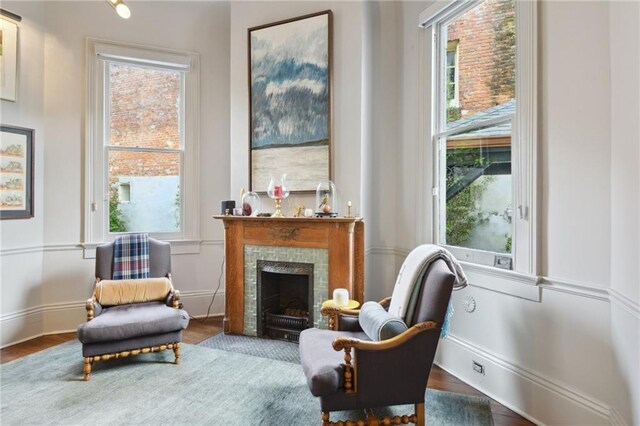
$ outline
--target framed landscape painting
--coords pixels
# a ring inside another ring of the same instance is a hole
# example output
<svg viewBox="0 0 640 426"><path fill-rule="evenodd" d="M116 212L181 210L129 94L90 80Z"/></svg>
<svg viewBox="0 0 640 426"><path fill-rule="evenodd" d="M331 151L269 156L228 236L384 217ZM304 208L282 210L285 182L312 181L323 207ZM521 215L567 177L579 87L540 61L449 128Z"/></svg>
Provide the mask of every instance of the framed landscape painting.
<svg viewBox="0 0 640 426"><path fill-rule="evenodd" d="M17 46L18 28L15 22L0 17L0 98L5 100L16 101L17 54Z"/></svg>
<svg viewBox="0 0 640 426"><path fill-rule="evenodd" d="M33 142L34 130L9 126L0 126L0 219L21 219L33 217Z"/></svg>
<svg viewBox="0 0 640 426"><path fill-rule="evenodd" d="M330 10L248 29L250 109L249 165L251 190L261 192L267 189L271 175L278 177L286 173L289 191L315 191L318 184L331 178L331 92L332 14Z"/></svg>

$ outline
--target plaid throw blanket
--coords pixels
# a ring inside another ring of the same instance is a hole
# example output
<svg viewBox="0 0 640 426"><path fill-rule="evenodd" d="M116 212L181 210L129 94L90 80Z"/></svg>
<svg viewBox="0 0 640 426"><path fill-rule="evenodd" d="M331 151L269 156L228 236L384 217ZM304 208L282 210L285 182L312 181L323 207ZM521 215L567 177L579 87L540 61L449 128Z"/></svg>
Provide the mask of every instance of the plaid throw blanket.
<svg viewBox="0 0 640 426"><path fill-rule="evenodd" d="M150 273L149 262L149 242L147 234L128 234L119 237L115 240L113 262L113 270L112 279L117 280L130 279L149 278Z"/></svg>

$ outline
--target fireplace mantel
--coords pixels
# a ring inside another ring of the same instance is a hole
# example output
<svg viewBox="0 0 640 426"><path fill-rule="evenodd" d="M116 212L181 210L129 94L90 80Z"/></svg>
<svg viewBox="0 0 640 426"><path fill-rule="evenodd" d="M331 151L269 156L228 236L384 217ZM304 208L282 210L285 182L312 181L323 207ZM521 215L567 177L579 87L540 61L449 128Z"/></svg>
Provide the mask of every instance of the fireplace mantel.
<svg viewBox="0 0 640 426"><path fill-rule="evenodd" d="M364 224L361 218L268 218L233 216L213 216L223 221L225 230L225 250L226 268L224 333L242 334L244 321L244 288L245 282L244 259L244 246L274 246L300 248L315 248L326 249L328 253L328 299L335 288L347 288L352 297L362 303L364 298Z"/></svg>

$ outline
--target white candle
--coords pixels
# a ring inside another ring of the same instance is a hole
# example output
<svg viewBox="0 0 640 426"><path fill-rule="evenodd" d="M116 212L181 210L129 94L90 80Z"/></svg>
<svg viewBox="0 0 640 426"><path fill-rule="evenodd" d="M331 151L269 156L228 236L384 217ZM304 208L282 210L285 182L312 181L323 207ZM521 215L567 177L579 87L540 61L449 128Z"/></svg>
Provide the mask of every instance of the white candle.
<svg viewBox="0 0 640 426"><path fill-rule="evenodd" d="M349 293L347 289L342 288L338 288L334 290L333 295L333 301L335 305L339 307L341 306L345 306L348 304L349 300Z"/></svg>

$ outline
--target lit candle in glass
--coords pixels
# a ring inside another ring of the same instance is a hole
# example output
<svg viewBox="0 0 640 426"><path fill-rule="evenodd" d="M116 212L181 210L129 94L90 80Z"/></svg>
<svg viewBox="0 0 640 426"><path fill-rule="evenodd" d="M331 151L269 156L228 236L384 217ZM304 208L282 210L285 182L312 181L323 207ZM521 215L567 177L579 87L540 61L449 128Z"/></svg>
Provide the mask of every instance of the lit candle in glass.
<svg viewBox="0 0 640 426"><path fill-rule="evenodd" d="M274 197L277 198L282 198L283 194L282 187L281 185L278 185L274 187Z"/></svg>

